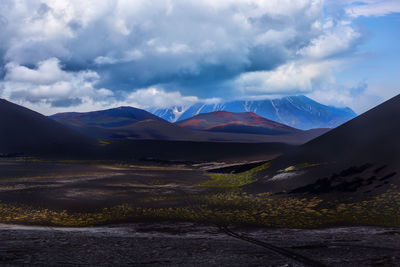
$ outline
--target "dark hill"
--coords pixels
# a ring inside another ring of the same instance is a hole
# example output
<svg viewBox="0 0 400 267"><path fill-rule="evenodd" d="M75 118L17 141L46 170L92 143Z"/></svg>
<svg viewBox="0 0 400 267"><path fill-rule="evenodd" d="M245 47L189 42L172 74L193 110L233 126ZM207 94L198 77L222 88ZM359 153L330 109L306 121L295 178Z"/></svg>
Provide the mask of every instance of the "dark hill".
<svg viewBox="0 0 400 267"><path fill-rule="evenodd" d="M0 154L27 153L46 153L57 154L80 153L79 151L89 150L94 143L92 139L77 132L61 124L38 113L23 107L4 100L0 99Z"/></svg>
<svg viewBox="0 0 400 267"><path fill-rule="evenodd" d="M60 122L64 124L68 124L74 127L79 127L96 126L108 128L111 127L121 127L125 126L130 125L139 121L147 120L164 121L164 120L146 111L139 109L131 107L120 107L116 108L98 111L78 113L79 112L59 113L49 117Z"/></svg>
<svg viewBox="0 0 400 267"><path fill-rule="evenodd" d="M273 163L271 169L262 174L263 178L257 186L261 186L266 190L277 192L283 190L294 193L358 192L358 196L371 193L377 193L388 189L391 184L400 185L400 95L393 98L335 129L299 147L291 153L276 159Z"/></svg>

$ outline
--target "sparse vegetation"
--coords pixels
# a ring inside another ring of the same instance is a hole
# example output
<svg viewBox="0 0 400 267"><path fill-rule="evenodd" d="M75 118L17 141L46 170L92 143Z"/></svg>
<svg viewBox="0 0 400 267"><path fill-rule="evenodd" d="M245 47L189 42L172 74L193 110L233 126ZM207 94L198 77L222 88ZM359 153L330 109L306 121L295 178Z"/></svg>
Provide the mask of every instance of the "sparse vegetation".
<svg viewBox="0 0 400 267"><path fill-rule="evenodd" d="M224 224L238 223L270 227L299 228L308 228L337 225L367 225L400 226L400 193L394 185L385 193L365 201L349 203L328 202L318 198L303 198L283 196L274 196L267 193L259 194L248 194L239 190L201 195L194 195L182 198L183 206L153 207L122 205L110 208L105 208L97 212L87 213L69 213L65 211L52 211L45 209L37 209L27 206L22 206L0 203L0 222L9 223L37 224L67 226L90 226L126 220L147 219L160 219L193 221L209 223ZM160 202L169 201L168 197L150 200Z"/></svg>
<svg viewBox="0 0 400 267"><path fill-rule="evenodd" d="M123 194L127 192L135 199L128 204L127 199L122 199L113 207L97 206L98 210L89 210L85 212L73 212L65 210L51 210L30 205L26 202L19 203L9 202L5 199L0 204L0 223L7 223L69 226L91 226L124 221L149 220L174 220L191 221L218 224L245 224L269 227L308 228L339 225L367 225L400 226L400 192L394 184L389 191L376 197L355 201L350 199L329 201L319 198L301 197L291 194L283 194L273 195L269 193L253 194L246 192L243 186L255 182L261 171L269 168L270 164L266 163L245 172L225 174L205 173L198 170L191 170L192 172L179 172L186 169L173 166L139 166L126 163L115 163L109 166L123 167L127 174L114 181ZM40 184L44 182L61 184L67 178L79 181L79 177L105 173L110 177L116 172L111 168L105 169L101 166L89 165L88 173L75 173L67 174L60 171L57 175L40 171L31 173L29 177L18 177L24 179L35 179L29 182ZM110 179L99 185L100 191L95 190L88 192L96 196L103 193L103 185L110 186L114 180ZM179 184L180 179L186 177L192 177L192 182L183 184ZM82 193L80 203L85 203L87 197ZM173 182L175 187L163 187ZM302 166L309 166L314 164L303 164ZM19 181L10 181L18 185ZM70 171L70 167L62 165ZM3 177L4 182L9 177ZM149 174L143 177L143 173ZM167 170L172 173L166 174ZM46 178L55 178L50 180Z"/></svg>
<svg viewBox="0 0 400 267"><path fill-rule="evenodd" d="M99 140L99 146L106 146L110 144L112 143L109 141L103 140Z"/></svg>
<svg viewBox="0 0 400 267"><path fill-rule="evenodd" d="M23 205L13 205L0 203L0 221L3 223L12 223L33 224L48 225L71 226L88 226L102 224L124 218L132 215L133 211L132 207L126 205L122 205L110 208L105 208L99 212L87 213L69 213L66 211L53 211L46 209L39 209Z"/></svg>
<svg viewBox="0 0 400 267"><path fill-rule="evenodd" d="M207 173L211 180L198 184L199 186L212 187L227 188L231 188L240 187L254 182L258 180L253 176L257 173L268 168L270 166L270 162L264 164L247 171L240 173L235 174L231 173L229 174Z"/></svg>

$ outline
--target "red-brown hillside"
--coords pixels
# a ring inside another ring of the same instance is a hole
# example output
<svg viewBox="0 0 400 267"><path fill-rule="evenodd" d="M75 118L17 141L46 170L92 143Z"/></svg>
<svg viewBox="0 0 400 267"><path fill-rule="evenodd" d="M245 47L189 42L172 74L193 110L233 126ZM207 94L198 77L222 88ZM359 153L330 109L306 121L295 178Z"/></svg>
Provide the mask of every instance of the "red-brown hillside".
<svg viewBox="0 0 400 267"><path fill-rule="evenodd" d="M178 125L185 128L195 130L219 132L242 133L261 134L276 135L297 133L302 131L288 126L262 117L252 112L235 113L223 111L217 111L215 112L200 114L188 119L175 123Z"/></svg>

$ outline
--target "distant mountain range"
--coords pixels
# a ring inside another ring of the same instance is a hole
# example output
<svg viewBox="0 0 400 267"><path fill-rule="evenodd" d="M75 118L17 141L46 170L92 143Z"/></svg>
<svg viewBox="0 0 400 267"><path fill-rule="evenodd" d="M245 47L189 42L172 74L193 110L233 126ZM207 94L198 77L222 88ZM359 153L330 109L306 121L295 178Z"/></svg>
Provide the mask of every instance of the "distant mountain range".
<svg viewBox="0 0 400 267"><path fill-rule="evenodd" d="M58 155L66 158L70 155L93 157L141 157L146 156L164 158L179 154L179 159L185 158L195 147L203 160L210 157L208 148L213 147L212 153L218 153L223 146L225 155L235 152L240 154L237 149L244 149L251 145L252 149L263 147L268 142L279 148L269 153L268 157L276 156L286 149L282 144L305 144L272 161L270 168L260 173L260 181L250 185L254 191L263 191L280 192L284 190L295 193L354 192L365 194L384 192L393 184L399 186L400 160L400 143L397 138L400 134L400 94L390 100L326 133L326 129L301 130L263 118L253 113L243 113L215 112L197 115L193 118L176 123L171 123L140 109L124 107L100 111L81 113L63 113L48 117L0 98L0 157L10 154L43 155ZM104 146L95 139L104 138L114 139ZM237 143L265 143L254 145ZM260 128L269 134L260 134ZM226 142L222 144L214 145L218 142Z"/></svg>
<svg viewBox="0 0 400 267"><path fill-rule="evenodd" d="M218 133L195 131L189 130L160 119L146 119L155 116L144 111L131 108L118 108L104 111L84 113L68 113L56 116L62 123L19 105L0 99L0 158L20 156L31 156L50 159L72 159L76 160L85 159L94 160L98 159L127 160L153 160L157 162L179 162L236 161L240 159L248 161L271 159L293 148L290 144L296 144L303 143L315 137L316 133L306 133L298 135L271 136L267 135ZM117 134L124 134L106 141L91 137L100 135ZM132 118L133 124L126 124Z"/></svg>
<svg viewBox="0 0 400 267"><path fill-rule="evenodd" d="M195 116L202 113L207 113L216 111L241 112L252 112L263 117L292 127L305 130L315 128L333 128L346 122L355 117L356 113L349 108L338 108L321 104L305 96L301 95L299 96L290 96L277 99L246 101L238 101L216 104L209 104L199 103L189 106L177 106L165 109L148 109L148 111L170 122L175 122Z"/></svg>
<svg viewBox="0 0 400 267"><path fill-rule="evenodd" d="M171 123L148 112L140 109L129 107L121 107L112 109L81 113L61 113L49 116L54 120L74 130L93 138L100 139L131 139L166 140L228 142L275 142L295 144L300 144L310 140L328 131L328 129L316 129L308 131L302 131L261 117L253 113L231 113L222 111L205 114L201 114L191 119L177 123ZM197 127L193 126L197 123Z"/></svg>

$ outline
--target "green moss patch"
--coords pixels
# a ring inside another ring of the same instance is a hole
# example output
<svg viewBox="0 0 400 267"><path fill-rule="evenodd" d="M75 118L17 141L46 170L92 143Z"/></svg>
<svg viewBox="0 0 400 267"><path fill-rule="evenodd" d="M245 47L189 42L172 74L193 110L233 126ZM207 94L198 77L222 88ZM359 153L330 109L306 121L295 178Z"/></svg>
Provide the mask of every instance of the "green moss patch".
<svg viewBox="0 0 400 267"><path fill-rule="evenodd" d="M221 188L231 188L240 187L257 181L258 180L254 177L256 173L266 169L270 166L270 163L266 163L247 171L241 173L233 174L224 174L206 173L211 179L205 182L198 184L198 186L212 187Z"/></svg>

